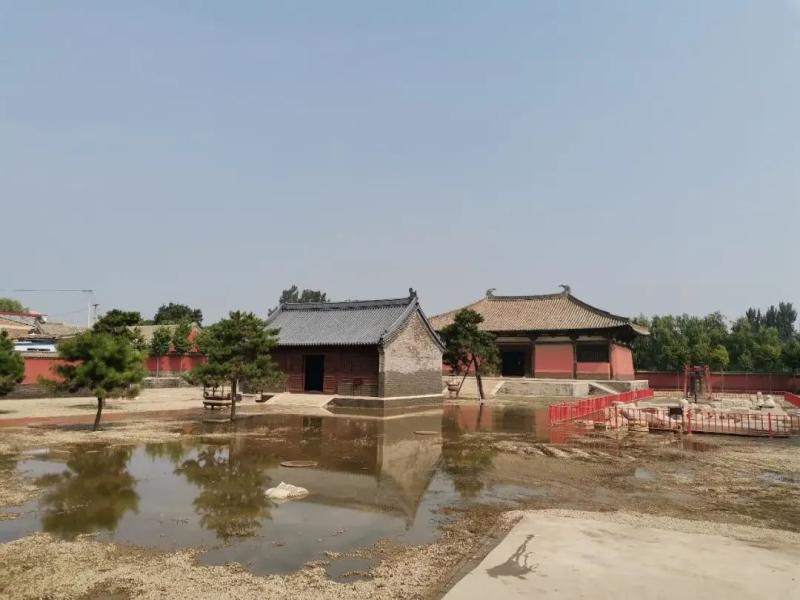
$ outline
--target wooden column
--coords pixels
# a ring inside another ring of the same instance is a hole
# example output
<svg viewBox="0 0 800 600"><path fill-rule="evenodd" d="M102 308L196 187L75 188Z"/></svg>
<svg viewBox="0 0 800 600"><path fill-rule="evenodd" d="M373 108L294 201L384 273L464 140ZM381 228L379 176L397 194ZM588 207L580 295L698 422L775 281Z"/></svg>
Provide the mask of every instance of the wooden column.
<svg viewBox="0 0 800 600"><path fill-rule="evenodd" d="M569 336L572 342L573 356L573 379L577 380L577 345L575 336Z"/></svg>
<svg viewBox="0 0 800 600"><path fill-rule="evenodd" d="M609 375L611 380L614 380L614 374L613 351L613 343L612 339L609 339L608 344L608 348L609 370Z"/></svg>

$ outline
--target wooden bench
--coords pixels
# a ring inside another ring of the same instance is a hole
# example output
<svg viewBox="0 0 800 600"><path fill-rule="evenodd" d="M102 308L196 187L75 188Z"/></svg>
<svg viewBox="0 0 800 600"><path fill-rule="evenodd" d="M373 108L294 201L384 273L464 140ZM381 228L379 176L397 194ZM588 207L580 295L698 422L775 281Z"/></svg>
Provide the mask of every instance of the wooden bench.
<svg viewBox="0 0 800 600"><path fill-rule="evenodd" d="M204 409L209 409L214 410L218 408L227 407L232 405L232 400L212 399L205 398L203 402Z"/></svg>

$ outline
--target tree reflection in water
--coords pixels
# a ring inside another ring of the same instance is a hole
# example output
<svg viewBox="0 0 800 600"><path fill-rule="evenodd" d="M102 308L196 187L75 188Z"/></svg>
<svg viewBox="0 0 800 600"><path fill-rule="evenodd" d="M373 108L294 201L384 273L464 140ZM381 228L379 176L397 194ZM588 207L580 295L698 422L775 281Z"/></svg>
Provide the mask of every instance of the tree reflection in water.
<svg viewBox="0 0 800 600"><path fill-rule="evenodd" d="M189 449L182 441L173 441L172 442L150 443L145 444L144 451L152 459L167 458L172 464L177 465L187 453Z"/></svg>
<svg viewBox="0 0 800 600"><path fill-rule="evenodd" d="M65 539L73 539L76 535L104 529L113 532L126 512L138 510L139 495L135 491L135 479L129 474L127 467L133 452L133 448L126 448L82 445L71 449L66 464L69 470L57 475L49 475L42 478L39 483L53 486L42 498L40 504L43 510L42 523L43 530Z"/></svg>
<svg viewBox="0 0 800 600"><path fill-rule="evenodd" d="M274 462L273 458L255 449L248 452L241 441L235 440L231 442L204 445L198 451L196 457L183 461L176 471L201 490L193 504L203 526L213 531L224 541L239 537L255 536L262 520L270 518L271 501L265 496L265 490L270 479L266 473L267 466Z"/></svg>
<svg viewBox="0 0 800 600"><path fill-rule="evenodd" d="M472 498L478 495L484 487L483 474L491 467L493 459L497 452L490 444L477 441L467 441L460 438L445 441L442 447L443 470L450 477L457 492L464 498Z"/></svg>

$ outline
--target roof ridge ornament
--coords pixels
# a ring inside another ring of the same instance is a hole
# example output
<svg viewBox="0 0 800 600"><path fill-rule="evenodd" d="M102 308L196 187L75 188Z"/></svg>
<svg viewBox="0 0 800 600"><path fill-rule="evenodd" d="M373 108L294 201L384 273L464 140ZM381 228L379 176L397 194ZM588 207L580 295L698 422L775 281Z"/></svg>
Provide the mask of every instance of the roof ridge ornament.
<svg viewBox="0 0 800 600"><path fill-rule="evenodd" d="M490 288L488 289L487 289L485 294L486 296L486 298L494 298L494 293L496 290L496 288Z"/></svg>
<svg viewBox="0 0 800 600"><path fill-rule="evenodd" d="M571 287L565 284L561 284L558 286L562 288L562 290L561 294L565 296L567 296L571 295Z"/></svg>

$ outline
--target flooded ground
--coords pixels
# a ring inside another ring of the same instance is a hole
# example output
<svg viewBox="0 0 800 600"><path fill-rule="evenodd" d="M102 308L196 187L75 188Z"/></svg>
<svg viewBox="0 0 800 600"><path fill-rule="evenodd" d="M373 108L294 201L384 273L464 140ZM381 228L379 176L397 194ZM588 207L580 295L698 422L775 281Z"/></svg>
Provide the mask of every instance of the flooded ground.
<svg viewBox="0 0 800 600"><path fill-rule="evenodd" d="M478 537L488 534L501 513L516 508L563 508L598 511L627 510L647 514L754 525L800 532L800 448L796 440L747 440L708 436L679 437L672 434L609 434L549 428L545 402L448 403L442 409L384 419L341 416L259 415L231 424L170 423L170 441L142 443L106 442L52 444L1 457L0 470L4 479L14 477L34 486L37 494L28 502L0 507L0 542L7 543L43 532L66 545L90 533L95 543L160 552L191 550L194 565L239 565L254 576L283 575L301 571L307 563L318 564L331 581L356 586L377 578L376 569L395 548L437 544L448 527L465 528ZM273 502L264 491L282 482L304 487L310 494L299 500ZM287 461L308 461L312 466L298 468L281 465Z"/></svg>
<svg viewBox="0 0 800 600"><path fill-rule="evenodd" d="M97 533L97 540L169 550L203 546L201 564L223 564L234 561L259 574L294 572L308 562L370 546L383 537L410 544L428 543L438 535L438 526L449 520L442 510L476 502L517 506L521 500L546 493L542 488L494 482L484 486L479 482L491 464L492 450L460 453L457 441L461 410L452 410L444 420L441 411L386 420L343 417L262 416L237 423L237 430L251 435L229 438L203 437L202 432L213 434L230 426L199 424L187 440L136 445L78 444L67 448L31 450L16 465L17 474L32 480L43 491L40 497L13 509L21 517L0 521L0 542L6 542L40 530L67 541L85 533ZM284 481L308 489L309 495L297 501L275 502L265 497L265 490ZM281 466L288 461L316 465L304 468ZM445 445L443 435L454 439L455 445ZM511 418L515 429L527 426Z"/></svg>

